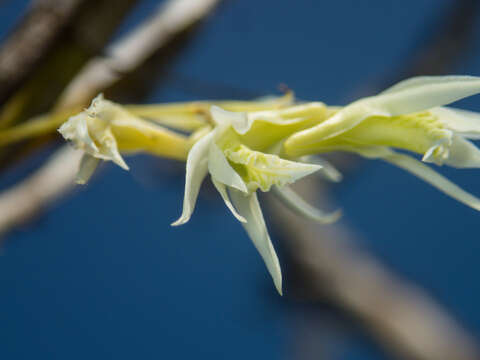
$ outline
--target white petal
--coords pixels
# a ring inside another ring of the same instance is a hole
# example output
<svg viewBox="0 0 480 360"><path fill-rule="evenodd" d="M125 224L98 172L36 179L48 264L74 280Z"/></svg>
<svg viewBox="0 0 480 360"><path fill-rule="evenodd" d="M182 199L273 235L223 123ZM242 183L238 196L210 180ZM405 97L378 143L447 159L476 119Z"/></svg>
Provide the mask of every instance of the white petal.
<svg viewBox="0 0 480 360"><path fill-rule="evenodd" d="M213 119L217 125L224 126L232 126L236 132L243 135L249 130L253 122L248 117L246 113L242 112L233 112L225 110L217 106L212 105L210 109L211 114Z"/></svg>
<svg viewBox="0 0 480 360"><path fill-rule="evenodd" d="M445 129L441 131L445 134L441 139L436 141L427 151L423 156L422 161L425 162L433 163L440 166L444 164L444 163L448 163L448 159L454 136L453 132L450 130L445 130Z"/></svg>
<svg viewBox="0 0 480 360"><path fill-rule="evenodd" d="M279 261L274 248L271 242L257 197L255 192L249 195L245 195L237 190L229 189L231 199L238 211L248 222L242 224L266 264L267 268L273 279L276 288L279 293L282 294L282 276Z"/></svg>
<svg viewBox="0 0 480 360"><path fill-rule="evenodd" d="M111 104L111 102L106 100L103 93L99 93L96 97L92 99L90 106L86 111L92 113L94 117L95 116L102 110L106 103L107 104Z"/></svg>
<svg viewBox="0 0 480 360"><path fill-rule="evenodd" d="M477 210L480 210L480 199L465 191L455 184L423 163L407 155L396 153L389 149L382 147L375 148L371 147L365 151L357 152L369 158L380 158L410 172L436 188L460 202Z"/></svg>
<svg viewBox="0 0 480 360"><path fill-rule="evenodd" d="M230 187L232 187L246 193L248 190L246 185L238 173L231 166L221 150L219 148L214 142L212 142L209 150L208 159L208 168L210 173L214 179Z"/></svg>
<svg viewBox="0 0 480 360"><path fill-rule="evenodd" d="M327 160L318 156L305 156L299 159L301 162L315 164L321 166L321 167L317 173L327 179L333 182L339 182L343 179L343 175Z"/></svg>
<svg viewBox="0 0 480 360"><path fill-rule="evenodd" d="M415 87L426 85L431 85L442 84L448 82L455 82L469 80L474 80L479 78L468 76L448 75L446 76L418 76L407 79L399 82L393 85L380 93L380 95L397 92L401 90L405 90L410 88Z"/></svg>
<svg viewBox="0 0 480 360"><path fill-rule="evenodd" d="M93 153L98 152L98 148L90 136L88 130L87 121L87 115L83 112L79 114L71 117L66 122L62 124L58 130L61 134L66 140L71 140L76 147L83 149L93 154Z"/></svg>
<svg viewBox="0 0 480 360"><path fill-rule="evenodd" d="M390 116L394 116L417 112L448 104L469 96L480 93L480 78L468 76L447 76L445 77L427 77L413 78L400 83L391 88L387 91L376 96L360 100L366 103L370 106L388 112Z"/></svg>
<svg viewBox="0 0 480 360"><path fill-rule="evenodd" d="M212 182L217 190L220 194L225 203L228 208L232 213L236 219L245 224L246 220L246 219L239 214L231 202L227 192L226 186L222 183L218 181L215 180L215 178L211 177Z"/></svg>
<svg viewBox="0 0 480 360"><path fill-rule="evenodd" d="M319 223L326 224L334 222L338 220L341 215L341 211L339 210L329 213L323 211L310 205L297 194L293 190L287 186L281 187L274 186L272 189L274 195L286 206L295 213L301 216Z"/></svg>
<svg viewBox="0 0 480 360"><path fill-rule="evenodd" d="M445 162L447 164L453 167L460 168L480 168L480 150L474 144L458 135L454 135L452 139L452 143L449 148L449 155Z"/></svg>
<svg viewBox="0 0 480 360"><path fill-rule="evenodd" d="M82 157L82 158L80 162L79 169L76 178L76 183L81 184L85 184L91 177L97 167L100 160L90 155L85 153Z"/></svg>
<svg viewBox="0 0 480 360"><path fill-rule="evenodd" d="M318 117L324 116L326 113L326 107L324 103L318 102L309 102L302 104L298 104L282 109L257 111L248 113L248 118L250 122L260 121L278 125L291 125L303 122L305 119L314 115Z"/></svg>
<svg viewBox="0 0 480 360"><path fill-rule="evenodd" d="M99 149L98 153L91 154L94 156L106 160L110 160L125 170L129 170L128 166L119 152L116 140L110 128L107 128L102 135L102 139L99 143Z"/></svg>
<svg viewBox="0 0 480 360"><path fill-rule="evenodd" d="M423 162L432 163L437 164L435 165L441 166L445 162L445 158L439 160L435 153L442 148L440 144L436 144L433 146L431 146L423 156L422 159Z"/></svg>
<svg viewBox="0 0 480 360"><path fill-rule="evenodd" d="M480 139L480 114L475 112L453 108L443 107L439 107L430 110L430 112L436 116L450 129L468 138L476 139Z"/></svg>
<svg viewBox="0 0 480 360"><path fill-rule="evenodd" d="M116 148L111 151L112 157L112 161L123 169L125 170L129 170L129 167L125 162L123 158L118 151Z"/></svg>
<svg viewBox="0 0 480 360"><path fill-rule="evenodd" d="M178 220L171 224L172 226L176 226L184 224L189 220L194 209L197 197L202 183L207 173L208 152L214 133L213 131L197 141L190 151L187 158L186 169L185 191L184 196L183 209L182 214Z"/></svg>

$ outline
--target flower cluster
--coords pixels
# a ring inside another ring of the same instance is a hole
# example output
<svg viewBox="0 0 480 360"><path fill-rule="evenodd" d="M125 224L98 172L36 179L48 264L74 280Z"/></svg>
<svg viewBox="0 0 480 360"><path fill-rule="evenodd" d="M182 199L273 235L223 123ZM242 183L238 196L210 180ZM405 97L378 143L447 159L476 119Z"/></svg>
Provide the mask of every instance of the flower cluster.
<svg viewBox="0 0 480 360"><path fill-rule="evenodd" d="M334 151L352 152L368 158L381 158L414 174L459 201L475 209L480 210L480 200L464 191L423 163L444 164L458 168L480 168L480 151L469 139L480 139L480 114L443 106L480 92L480 78L468 76L424 76L403 81L375 96L364 98L340 109L326 120L313 127L292 135L284 142L284 155L292 157L315 153L324 153ZM422 156L422 162L406 154L395 152L394 148L416 153Z"/></svg>
<svg viewBox="0 0 480 360"><path fill-rule="evenodd" d="M79 171L79 182L85 183L93 172L99 159L111 160L123 168L128 169L120 153L143 151L160 156L186 160L185 190L182 215L171 225L182 225L190 219L202 183L209 173L212 182L230 211L242 224L264 261L278 291L282 294L282 278L280 264L267 230L256 192L270 190L295 212L319 222L328 223L337 220L339 212L327 213L313 207L293 192L289 185L301 178L319 171L332 181L340 181L341 175L329 164L323 160L310 163L307 156L336 151L352 152L368 158L379 158L394 164L414 174L447 194L473 208L480 210L480 200L463 190L424 163L444 164L459 168L480 167L480 150L467 139L480 139L480 114L446 107L450 103L480 92L480 78L463 76L445 76L441 77L417 77L402 82L375 96L364 98L344 107L329 107L320 102L294 103L290 94L284 97L251 102L195 103L126 108L99 97L94 99L91 106L80 114L69 119L59 130L66 139L85 152ZM189 138L163 126L193 131ZM394 148L422 155L422 162L403 152L396 152Z"/></svg>

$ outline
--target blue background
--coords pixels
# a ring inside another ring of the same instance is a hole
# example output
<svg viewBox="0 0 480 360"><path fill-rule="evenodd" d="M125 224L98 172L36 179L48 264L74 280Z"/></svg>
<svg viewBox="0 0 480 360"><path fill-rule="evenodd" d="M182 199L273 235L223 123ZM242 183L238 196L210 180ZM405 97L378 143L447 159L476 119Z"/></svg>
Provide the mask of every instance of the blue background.
<svg viewBox="0 0 480 360"><path fill-rule="evenodd" d="M169 225L180 213L183 194L183 167L179 164L141 156L127 159L133 170L127 173L108 163L90 184L77 190L36 221L8 235L0 259L0 359L104 359L215 358L244 359L248 357L276 359L302 358L298 336L318 338L318 345L334 360L389 359L360 329L339 325L342 320L326 311L312 312L301 305L277 296L261 260L241 228L209 186L203 189L193 219L185 226L172 229ZM341 105L353 99L359 90L401 67L432 21L441 16L451 2L446 0L360 1L348 0L326 1L305 0L279 1L232 0L224 2L201 28L170 70L169 81L160 83L145 102L177 101L229 96L229 94L191 93L178 79L190 79L241 89L246 95L275 93L280 82L287 84L301 98ZM362 168L333 189L335 200L344 210L344 220L359 236L360 242L396 272L426 289L478 338L480 338L479 242L477 233L480 215L435 190L418 179L391 166L376 161L362 163ZM26 5L27 0L0 1L0 38L4 37ZM443 173L468 190L480 195L478 171L442 169ZM480 75L480 46L476 46L457 66L454 73ZM157 1L142 1L118 34L127 30L157 6ZM27 163L2 176L0 184L5 187L36 164ZM321 324L305 333L297 324L307 314ZM464 101L461 105L480 112L480 96ZM477 25L474 42L479 44L480 29Z"/></svg>

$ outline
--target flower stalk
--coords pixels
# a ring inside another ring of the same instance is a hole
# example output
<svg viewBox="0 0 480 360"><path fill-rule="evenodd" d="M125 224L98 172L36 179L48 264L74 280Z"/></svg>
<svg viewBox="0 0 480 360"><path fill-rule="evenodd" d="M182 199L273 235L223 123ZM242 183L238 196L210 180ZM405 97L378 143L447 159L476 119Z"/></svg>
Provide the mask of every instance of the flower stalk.
<svg viewBox="0 0 480 360"><path fill-rule="evenodd" d="M335 151L351 152L370 159L381 159L412 173L453 198L479 211L480 200L460 188L424 163L447 165L459 168L480 168L480 150L468 139L480 139L480 114L446 107L450 103L480 92L480 78L463 76L446 76L441 77L418 77L404 81L377 95L358 100L344 107L331 107L319 102L296 103L291 92L280 98L271 98L248 102L232 101L123 106L107 101L100 96L94 99L90 107L67 121L59 129L62 135L85 153L80 166L78 181L84 184L94 171L99 160L109 160L128 170L122 155L139 152L186 161L185 189L182 214L172 225L183 225L191 218L202 182L209 177L231 213L243 226L264 261L278 292L282 295L282 277L280 263L268 233L257 196L257 191L271 192L297 214L324 224L336 221L340 215L340 211L328 212L315 208L293 192L289 185L317 171L330 181L340 181L343 177L331 164L316 156ZM409 154L420 154L421 161Z"/></svg>

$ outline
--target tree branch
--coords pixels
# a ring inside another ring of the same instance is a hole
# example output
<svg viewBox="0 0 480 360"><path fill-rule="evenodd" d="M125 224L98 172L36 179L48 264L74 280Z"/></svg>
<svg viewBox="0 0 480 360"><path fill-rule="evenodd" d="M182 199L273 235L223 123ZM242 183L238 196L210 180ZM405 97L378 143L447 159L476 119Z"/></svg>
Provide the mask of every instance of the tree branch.
<svg viewBox="0 0 480 360"><path fill-rule="evenodd" d="M109 49L106 56L92 60L77 76L61 98L56 107L57 111L69 108L74 104L86 106L92 97L101 91L113 85L118 80L142 66L144 62L158 50L168 45L179 34L208 15L220 0L196 0L194 7L189 0L170 0L151 17L125 37L114 43ZM0 213L7 214L3 209L9 209L17 198L21 205L0 223L0 234L4 234L14 227L23 223L39 211L46 208L50 203L73 188L78 162L78 153L66 150L64 146L57 155L53 156L43 167L30 177L11 189L7 190L0 194ZM51 177L52 169L60 170L64 166L61 176ZM122 72L118 72L118 66L122 67ZM25 201L31 196L32 202Z"/></svg>
<svg viewBox="0 0 480 360"><path fill-rule="evenodd" d="M387 350L401 358L420 360L471 360L480 359L480 352L474 339L432 299L421 289L396 276L370 255L354 246L355 240L345 227L319 227L296 218L276 206L271 208L277 229L276 235L281 237L286 246L293 283L298 285L291 290L299 296L308 298L314 301L326 301L356 319L362 321L376 341ZM429 36L413 50L409 61L398 71L393 71L393 75L366 88L367 93L373 93L396 81L416 75L437 74L448 72L460 58L465 57L471 44L473 26L478 19L479 2L475 0L454 0L443 13L427 31ZM328 190L315 183L315 189L306 189L306 198L312 199L321 194L325 199Z"/></svg>
<svg viewBox="0 0 480 360"><path fill-rule="evenodd" d="M63 148L59 150L49 159L45 165L28 178L20 183L5 191L0 196L0 235L11 229L21 225L36 215L50 204L72 189L73 185L73 177L75 176L81 156L81 153L65 145Z"/></svg>
<svg viewBox="0 0 480 360"><path fill-rule="evenodd" d="M277 203L270 202L269 207L276 231L287 251L287 294L313 302L327 302L363 323L373 337L388 351L404 359L425 360L473 360L480 359L480 352L471 336L421 289L409 283L390 272L377 260L354 245L355 240L344 224L333 226L322 226L294 216ZM306 192L306 197L310 199L327 192L316 182Z"/></svg>
<svg viewBox="0 0 480 360"><path fill-rule="evenodd" d="M0 103L4 103L11 93L16 90L19 86L51 49L61 32L78 12L83 4L85 4L90 0L68 0L60 1L45 0L32 2L30 9L4 44L0 47Z"/></svg>
<svg viewBox="0 0 480 360"><path fill-rule="evenodd" d="M119 42L113 44L107 48L105 57L93 59L70 84L60 100L62 107L75 107L80 103L84 104L89 101L92 96L114 85L120 80L138 69L139 64L143 64L161 48L166 46L185 30L189 28L208 15L219 2L219 0L203 0L193 2L189 0L169 1L159 9L157 15L147 20L137 29Z"/></svg>
<svg viewBox="0 0 480 360"><path fill-rule="evenodd" d="M5 104L9 110L7 118L4 111L1 118L1 126L20 121L49 109L55 100L78 71L90 58L98 54L130 9L139 0L36 0L33 5L0 50L0 104Z"/></svg>

